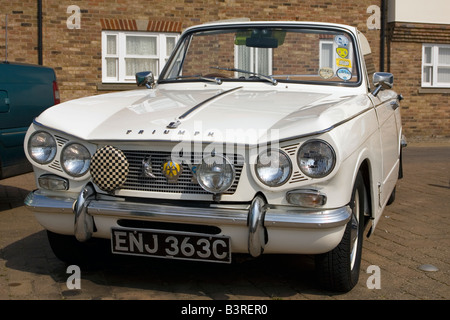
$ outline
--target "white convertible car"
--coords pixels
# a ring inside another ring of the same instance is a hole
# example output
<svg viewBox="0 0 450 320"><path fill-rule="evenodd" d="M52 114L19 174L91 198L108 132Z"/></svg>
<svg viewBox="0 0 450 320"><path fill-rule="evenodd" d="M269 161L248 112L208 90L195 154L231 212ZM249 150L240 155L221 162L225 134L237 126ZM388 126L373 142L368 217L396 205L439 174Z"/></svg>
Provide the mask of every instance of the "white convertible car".
<svg viewBox="0 0 450 320"><path fill-rule="evenodd" d="M44 112L34 120L25 137L25 152L34 169L38 189L27 196L25 203L47 231L50 244L56 256L67 262L78 263L94 238L110 239L112 252L116 254L230 263L235 252L257 257L263 254L315 254L319 281L330 290L350 291L358 281L365 224L371 223L369 234L373 231L385 206L394 200L396 182L401 176L401 152L404 145L399 103L402 97L392 90L393 76L388 73L374 73L370 48L365 37L353 27L326 23L296 22L219 22L188 28L182 35L172 55L157 78L149 71L135 73L138 89L84 98L63 103Z"/></svg>

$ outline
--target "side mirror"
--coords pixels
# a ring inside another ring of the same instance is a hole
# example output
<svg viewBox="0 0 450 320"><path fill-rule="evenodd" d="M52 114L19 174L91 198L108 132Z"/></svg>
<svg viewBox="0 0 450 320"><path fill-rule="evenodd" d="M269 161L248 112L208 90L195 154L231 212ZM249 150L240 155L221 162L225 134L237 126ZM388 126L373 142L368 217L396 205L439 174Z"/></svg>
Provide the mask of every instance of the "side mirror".
<svg viewBox="0 0 450 320"><path fill-rule="evenodd" d="M150 71L142 71L144 72L139 72L135 74L137 86L145 86L149 89L152 89L154 85L155 82L153 73Z"/></svg>
<svg viewBox="0 0 450 320"><path fill-rule="evenodd" d="M393 74L384 72L375 72L373 76L373 83L375 87L375 88L372 94L375 96L378 94L381 89L391 89L393 86L394 78Z"/></svg>

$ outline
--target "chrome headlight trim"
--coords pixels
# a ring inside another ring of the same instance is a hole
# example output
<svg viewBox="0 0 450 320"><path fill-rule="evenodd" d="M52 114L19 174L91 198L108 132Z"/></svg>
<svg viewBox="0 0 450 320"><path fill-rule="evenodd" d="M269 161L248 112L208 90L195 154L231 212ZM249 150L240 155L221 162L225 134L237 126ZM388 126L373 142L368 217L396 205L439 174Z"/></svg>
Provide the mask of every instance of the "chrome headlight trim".
<svg viewBox="0 0 450 320"><path fill-rule="evenodd" d="M286 183L289 179L292 173L292 163L289 156L283 151L278 149L266 149L258 155L257 160L255 166L255 171L256 175L260 182L267 186L272 187L278 187ZM273 156L272 153L277 153L278 155Z"/></svg>
<svg viewBox="0 0 450 320"><path fill-rule="evenodd" d="M89 170L91 158L91 155L89 151L84 145L77 143L70 143L65 146L61 152L60 161L61 159L61 166L67 174L73 177L80 177L86 174Z"/></svg>
<svg viewBox="0 0 450 320"><path fill-rule="evenodd" d="M327 142L323 140L317 139L312 139L314 140L309 140L302 144L297 153L297 162L300 169L306 176L313 178L322 178L330 174L333 170L336 164L336 155L334 150L332 146Z"/></svg>
<svg viewBox="0 0 450 320"><path fill-rule="evenodd" d="M27 147L29 156L37 163L42 165L47 164L53 161L56 155L57 151L57 146L55 138L48 132L39 130L33 133L29 138Z"/></svg>
<svg viewBox="0 0 450 320"><path fill-rule="evenodd" d="M227 157L220 155L214 154L216 155L209 155L204 157L201 164L197 167L196 174L197 180L201 187L207 191L216 194L220 194L224 192L229 189L232 185L235 179L236 172L234 166Z"/></svg>

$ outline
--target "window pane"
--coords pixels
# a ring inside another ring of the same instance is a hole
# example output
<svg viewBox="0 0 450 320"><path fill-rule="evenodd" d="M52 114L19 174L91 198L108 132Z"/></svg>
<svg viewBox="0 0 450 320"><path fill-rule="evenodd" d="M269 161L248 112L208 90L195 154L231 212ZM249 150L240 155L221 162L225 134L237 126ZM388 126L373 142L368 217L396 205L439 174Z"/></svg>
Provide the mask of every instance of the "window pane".
<svg viewBox="0 0 450 320"><path fill-rule="evenodd" d="M425 47L424 50L424 63L428 64L432 63L432 48L430 47Z"/></svg>
<svg viewBox="0 0 450 320"><path fill-rule="evenodd" d="M107 35L107 54L115 55L116 53L117 48L116 41L116 36L114 35Z"/></svg>
<svg viewBox="0 0 450 320"><path fill-rule="evenodd" d="M117 76L117 59L115 58L106 58L106 76L109 78L116 78Z"/></svg>
<svg viewBox="0 0 450 320"><path fill-rule="evenodd" d="M432 67L424 67L423 70L423 83L431 84L432 74Z"/></svg>
<svg viewBox="0 0 450 320"><path fill-rule="evenodd" d="M126 36L126 53L129 55L157 55L157 42L155 37L150 37L130 36Z"/></svg>
<svg viewBox="0 0 450 320"><path fill-rule="evenodd" d="M438 56L439 58L439 64L446 64L450 65L450 48L439 48L439 52Z"/></svg>
<svg viewBox="0 0 450 320"><path fill-rule="evenodd" d="M155 74L159 74L158 65L158 60L156 59L145 59L127 58L126 60L125 58L126 66L126 76L129 77L131 76L134 77L136 72L147 71L151 71Z"/></svg>
<svg viewBox="0 0 450 320"><path fill-rule="evenodd" d="M166 56L169 56L171 54L175 47L176 42L176 38L172 37L167 37L166 40Z"/></svg>
<svg viewBox="0 0 450 320"><path fill-rule="evenodd" d="M450 68L445 68L442 67L438 68L438 80L436 80L440 83L450 83Z"/></svg>

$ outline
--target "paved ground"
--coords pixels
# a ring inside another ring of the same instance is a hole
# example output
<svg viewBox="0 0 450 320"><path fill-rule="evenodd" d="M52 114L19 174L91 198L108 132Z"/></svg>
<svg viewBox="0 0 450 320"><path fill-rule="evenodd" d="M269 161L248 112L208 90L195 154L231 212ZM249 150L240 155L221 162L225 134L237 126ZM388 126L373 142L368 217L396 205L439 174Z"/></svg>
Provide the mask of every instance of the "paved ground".
<svg viewBox="0 0 450 320"><path fill-rule="evenodd" d="M241 260L231 265L202 264L150 259L140 259L128 260L106 257L97 265L87 269L81 269L81 288L68 288L67 281L73 272L67 272L67 266L55 258L48 244L45 233L32 214L23 207L23 198L35 187L33 175L29 174L0 181L0 300L83 300L87 299L128 300L140 299L183 300L348 300L450 300L450 143L446 146L424 146L411 145L404 151L404 166L405 178L398 183L396 202L385 211L374 235L365 241L361 274L359 284L350 293L338 294L318 290L313 280L313 261L310 257L266 256L256 260ZM433 265L438 271L424 271L419 268L424 265ZM370 288L378 284L380 288Z"/></svg>

